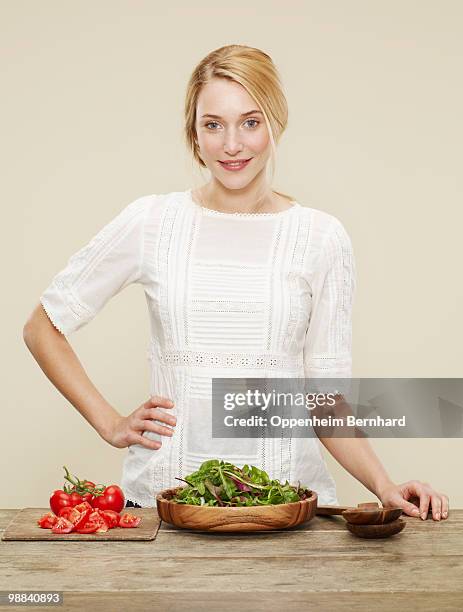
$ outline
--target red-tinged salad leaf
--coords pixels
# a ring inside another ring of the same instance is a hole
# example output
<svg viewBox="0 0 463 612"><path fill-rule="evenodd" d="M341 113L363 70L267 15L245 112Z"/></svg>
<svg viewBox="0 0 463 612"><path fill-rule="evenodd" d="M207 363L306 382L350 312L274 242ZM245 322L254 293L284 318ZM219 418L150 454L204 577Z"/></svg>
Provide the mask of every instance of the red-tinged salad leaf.
<svg viewBox="0 0 463 612"><path fill-rule="evenodd" d="M298 483L297 487L290 485L287 480L284 484L275 479L270 479L267 473L254 466L245 465L241 468L223 460L212 459L203 463L198 470L178 480L186 482L187 486L183 487L172 499L175 503L205 506L248 506L282 504L300 501L311 496L312 491Z"/></svg>

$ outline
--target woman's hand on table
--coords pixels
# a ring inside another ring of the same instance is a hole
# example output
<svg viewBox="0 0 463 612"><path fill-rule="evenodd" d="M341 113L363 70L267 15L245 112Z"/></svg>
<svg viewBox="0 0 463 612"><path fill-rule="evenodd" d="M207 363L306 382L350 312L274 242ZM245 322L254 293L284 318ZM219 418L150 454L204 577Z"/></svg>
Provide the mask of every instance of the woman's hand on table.
<svg viewBox="0 0 463 612"><path fill-rule="evenodd" d="M149 400L143 403L128 416L117 416L111 426L108 433L103 437L108 443L117 448L123 448L135 444L139 444L151 450L158 450L163 444L159 441L151 439L142 435L144 431L148 431L171 437L173 434L173 429L153 422L154 420L163 422L174 427L177 421L176 417L163 411L159 408L164 408L171 409L174 405L170 399L159 396L152 396Z"/></svg>
<svg viewBox="0 0 463 612"><path fill-rule="evenodd" d="M393 483L389 483L380 489L377 495L381 501L384 507L389 506L401 507L404 513L411 516L420 516L424 521L427 517L429 508L431 504L432 516L434 520L447 519L449 511L449 500L448 496L433 489L428 483L424 483L416 480L411 480L399 485Z"/></svg>

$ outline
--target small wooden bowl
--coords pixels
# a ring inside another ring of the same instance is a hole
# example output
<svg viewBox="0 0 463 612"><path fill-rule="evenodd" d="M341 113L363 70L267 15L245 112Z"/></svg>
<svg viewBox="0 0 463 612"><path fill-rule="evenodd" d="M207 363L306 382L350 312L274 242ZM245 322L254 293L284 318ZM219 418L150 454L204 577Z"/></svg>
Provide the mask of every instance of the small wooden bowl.
<svg viewBox="0 0 463 612"><path fill-rule="evenodd" d="M382 524L355 524L346 522L347 529L356 536L364 538L385 538L396 534L403 530L407 522L399 518L394 521Z"/></svg>
<svg viewBox="0 0 463 612"><path fill-rule="evenodd" d="M243 532L277 530L293 527L312 519L317 507L317 493L313 491L311 497L297 502L282 504L255 506L221 507L207 506L198 506L187 504L180 504L172 501L172 497L184 487L180 486L162 491L156 496L158 514L162 520L181 528L212 532Z"/></svg>

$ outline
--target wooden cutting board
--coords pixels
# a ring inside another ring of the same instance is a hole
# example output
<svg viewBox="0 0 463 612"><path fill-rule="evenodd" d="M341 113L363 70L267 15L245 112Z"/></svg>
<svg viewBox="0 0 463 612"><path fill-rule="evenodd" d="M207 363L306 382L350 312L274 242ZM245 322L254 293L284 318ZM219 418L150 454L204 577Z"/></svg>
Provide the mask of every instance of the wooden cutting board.
<svg viewBox="0 0 463 612"><path fill-rule="evenodd" d="M131 507L122 509L122 513L127 512L143 518L137 528L125 528L119 527L111 529L104 533L78 534L80 533L55 534L49 529L43 529L37 524L37 520L51 510L48 508L24 508L18 512L10 522L2 535L2 540L19 540L24 541L51 540L55 541L59 540L66 541L78 540L101 541L140 541L155 540L161 521L155 508L138 508Z"/></svg>

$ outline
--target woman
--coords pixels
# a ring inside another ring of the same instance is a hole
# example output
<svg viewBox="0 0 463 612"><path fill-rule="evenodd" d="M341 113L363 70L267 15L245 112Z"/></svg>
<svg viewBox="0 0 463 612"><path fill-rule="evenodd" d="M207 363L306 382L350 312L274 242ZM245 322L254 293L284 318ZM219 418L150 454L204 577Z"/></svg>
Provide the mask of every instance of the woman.
<svg viewBox="0 0 463 612"><path fill-rule="evenodd" d="M267 169L271 159L273 177L275 146L287 125L287 105L272 58L258 49L233 44L210 53L195 69L188 84L185 107L185 137L196 161L210 171L210 180L199 189L143 196L128 205L67 263L54 278L25 327L25 341L47 376L108 443L117 448L128 447L121 483L129 505L154 506L157 491L178 484L176 477L195 471L206 458L221 458L239 465L254 464L280 480L300 481L318 492L320 504L338 504L335 485L321 454L318 438L290 439L227 439L210 437L212 377L351 377L351 317L355 271L351 242L341 222L331 214L302 206L292 198L271 189ZM127 416L120 415L99 393L87 376L65 337L90 322L108 300L130 283L143 284L150 316L151 397ZM448 498L427 484L415 480L398 485L392 482L365 438L321 438L324 445L340 463L386 505L400 506L406 514L427 516L429 507L435 520L448 516Z"/></svg>

